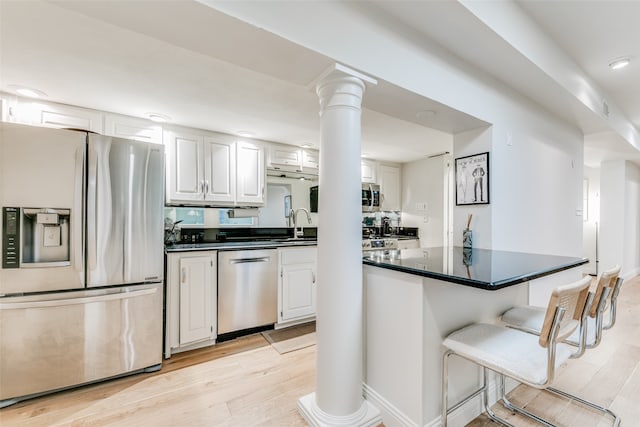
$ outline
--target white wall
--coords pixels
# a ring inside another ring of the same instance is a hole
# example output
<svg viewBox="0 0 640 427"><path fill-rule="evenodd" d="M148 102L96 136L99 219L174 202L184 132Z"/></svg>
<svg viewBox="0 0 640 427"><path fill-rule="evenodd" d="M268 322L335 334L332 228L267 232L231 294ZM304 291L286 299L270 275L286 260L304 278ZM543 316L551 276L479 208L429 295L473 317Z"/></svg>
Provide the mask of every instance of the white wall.
<svg viewBox="0 0 640 427"><path fill-rule="evenodd" d="M494 127L492 171L493 248L526 252L576 256L582 256L582 236L583 138L579 131L534 111L521 108L505 117L508 122Z"/></svg>
<svg viewBox="0 0 640 427"><path fill-rule="evenodd" d="M432 158L426 158L404 164L402 175L403 188L402 199L402 225L409 227L419 227L420 247L432 247L443 246L445 230L445 208L444 204L445 196L445 175L447 164L450 160L450 156L440 156ZM426 204L426 210L423 210L421 204Z"/></svg>
<svg viewBox="0 0 640 427"><path fill-rule="evenodd" d="M288 213L285 209L285 197L291 196L291 185L287 184L283 184L267 183L266 201L265 206L259 209L258 221L259 227L288 227ZM306 225L306 218L300 218L299 224Z"/></svg>
<svg viewBox="0 0 640 427"><path fill-rule="evenodd" d="M603 162L601 166L601 183L600 187L601 199L600 212L601 216L600 239L600 270L605 270L617 264L622 266L621 275L627 277L640 273L640 235L639 231L640 213L640 168L631 162L620 160Z"/></svg>
<svg viewBox="0 0 640 427"><path fill-rule="evenodd" d="M491 228L485 230L477 223L478 245L500 249L580 256L582 252L582 219L574 213L581 205L583 141L581 132L550 114L546 110L457 57L422 35L388 20L380 20L374 9L352 2L225 2L205 1L220 10L334 59L358 70L459 110L493 124L491 138L491 205L481 216L491 216ZM454 228L460 228L460 217L467 218L464 212L455 215ZM481 148L469 146L465 153L486 151L483 143ZM327 23L331 23L331 31L327 31ZM459 155L454 147L454 158Z"/></svg>
<svg viewBox="0 0 640 427"><path fill-rule="evenodd" d="M597 254L597 243L600 221L600 169L584 166L584 177L588 185L587 204L586 210L583 214L583 219L587 219L583 223L583 256L589 259L589 263L583 267L584 274L597 274L601 270L596 266Z"/></svg>
<svg viewBox="0 0 640 427"><path fill-rule="evenodd" d="M623 269L622 274L628 277L636 274L640 274L640 168L635 164L630 162L626 162L625 197L624 221L625 221Z"/></svg>
<svg viewBox="0 0 640 427"><path fill-rule="evenodd" d="M624 226L625 188L625 161L608 161L601 164L600 188L601 194L600 214L601 220L599 237L600 247L600 258L599 269L602 271L610 268L617 264L622 265L623 256Z"/></svg>

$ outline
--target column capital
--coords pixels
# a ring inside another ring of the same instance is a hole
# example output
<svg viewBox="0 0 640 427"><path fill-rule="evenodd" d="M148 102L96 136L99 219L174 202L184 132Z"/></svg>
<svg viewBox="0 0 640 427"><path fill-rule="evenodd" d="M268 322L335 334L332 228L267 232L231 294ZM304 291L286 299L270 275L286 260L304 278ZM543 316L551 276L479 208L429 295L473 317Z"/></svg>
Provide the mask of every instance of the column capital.
<svg viewBox="0 0 640 427"><path fill-rule="evenodd" d="M327 109L344 107L361 110L362 98L367 84L372 85L377 85L377 80L350 68L340 64L334 63L323 72L313 83L321 105L320 115Z"/></svg>

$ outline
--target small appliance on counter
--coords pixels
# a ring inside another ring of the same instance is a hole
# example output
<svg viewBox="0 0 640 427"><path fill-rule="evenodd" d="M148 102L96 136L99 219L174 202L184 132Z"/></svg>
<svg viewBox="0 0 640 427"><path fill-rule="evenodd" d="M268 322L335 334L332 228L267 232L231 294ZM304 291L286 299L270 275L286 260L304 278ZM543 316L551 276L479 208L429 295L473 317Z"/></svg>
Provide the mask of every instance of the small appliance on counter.
<svg viewBox="0 0 640 427"><path fill-rule="evenodd" d="M398 227L396 234L399 236L414 237L418 238L419 229L416 227Z"/></svg>

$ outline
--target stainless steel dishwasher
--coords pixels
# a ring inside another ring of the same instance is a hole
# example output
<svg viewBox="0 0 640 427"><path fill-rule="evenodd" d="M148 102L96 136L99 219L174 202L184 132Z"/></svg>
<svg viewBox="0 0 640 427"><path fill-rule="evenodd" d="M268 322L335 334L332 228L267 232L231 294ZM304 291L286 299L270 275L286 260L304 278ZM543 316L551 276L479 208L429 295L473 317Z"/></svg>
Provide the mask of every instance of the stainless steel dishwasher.
<svg viewBox="0 0 640 427"><path fill-rule="evenodd" d="M258 250L218 251L218 334L222 334L276 323L277 319L277 249L261 249Z"/></svg>

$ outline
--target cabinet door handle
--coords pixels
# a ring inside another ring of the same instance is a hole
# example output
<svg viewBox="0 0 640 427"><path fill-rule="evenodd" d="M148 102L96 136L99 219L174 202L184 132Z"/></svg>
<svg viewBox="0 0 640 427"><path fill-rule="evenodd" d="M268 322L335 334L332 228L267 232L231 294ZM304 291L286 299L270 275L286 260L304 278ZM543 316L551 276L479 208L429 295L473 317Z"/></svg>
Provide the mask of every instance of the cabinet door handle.
<svg viewBox="0 0 640 427"><path fill-rule="evenodd" d="M206 198L206 194L204 189L205 183L205 181L203 180L201 180L200 185L200 191L203 195L203 199Z"/></svg>
<svg viewBox="0 0 640 427"><path fill-rule="evenodd" d="M181 269L181 283L184 284L186 283L186 275L187 277L186 269L187 268L183 267Z"/></svg>
<svg viewBox="0 0 640 427"><path fill-rule="evenodd" d="M316 282L316 277L315 272L312 271L312 283L315 284Z"/></svg>
<svg viewBox="0 0 640 427"><path fill-rule="evenodd" d="M205 194L208 194L209 192L209 184L208 180L205 180Z"/></svg>

